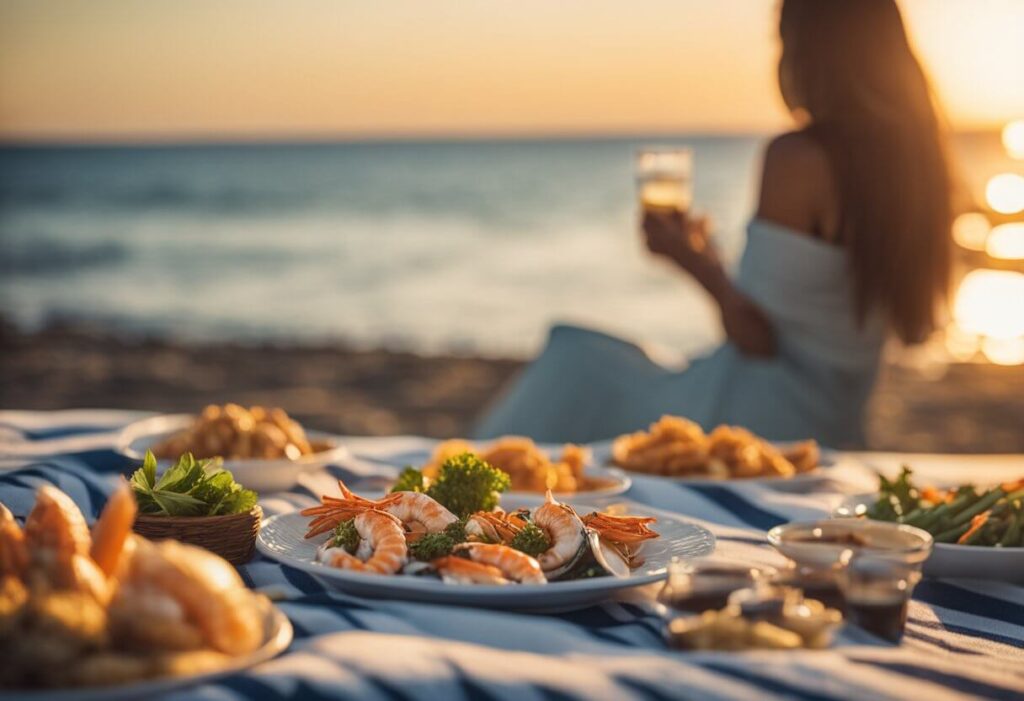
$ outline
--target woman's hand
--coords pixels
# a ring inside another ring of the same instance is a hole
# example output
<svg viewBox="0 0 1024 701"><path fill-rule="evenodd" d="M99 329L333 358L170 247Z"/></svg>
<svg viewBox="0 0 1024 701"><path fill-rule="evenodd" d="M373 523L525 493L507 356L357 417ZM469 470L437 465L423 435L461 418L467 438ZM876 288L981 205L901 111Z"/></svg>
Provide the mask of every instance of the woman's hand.
<svg viewBox="0 0 1024 701"><path fill-rule="evenodd" d="M708 291L718 304L725 333L744 355L766 357L774 356L776 349L775 333L771 322L758 305L735 287L727 275L709 238L709 226L707 217L691 218L680 212L662 213L645 211L643 225L647 246L652 253L669 258L689 273Z"/></svg>
<svg viewBox="0 0 1024 701"><path fill-rule="evenodd" d="M744 355L759 357L772 357L776 351L776 340L772 323L758 305L738 290L732 288L718 300L723 325L726 335Z"/></svg>
<svg viewBox="0 0 1024 701"><path fill-rule="evenodd" d="M707 266L719 266L719 259L709 239L709 222L707 217L691 217L677 210L666 212L645 210L642 225L648 249L654 254L664 256L675 262L686 271L698 276Z"/></svg>

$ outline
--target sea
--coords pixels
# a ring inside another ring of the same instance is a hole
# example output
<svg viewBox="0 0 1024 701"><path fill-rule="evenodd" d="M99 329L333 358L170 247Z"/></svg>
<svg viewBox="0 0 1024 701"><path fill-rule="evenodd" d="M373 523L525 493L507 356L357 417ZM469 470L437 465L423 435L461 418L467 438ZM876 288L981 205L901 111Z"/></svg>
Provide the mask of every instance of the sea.
<svg viewBox="0 0 1024 701"><path fill-rule="evenodd" d="M636 148L653 145L688 145L694 152L694 208L712 217L715 239L727 261L734 262L742 249L745 224L755 204L762 136L683 135L633 138L166 145L156 146L0 147L0 317L28 330L59 320L85 321L127 334L164 336L181 341L261 343L336 343L424 352L526 357L540 349L549 326L560 321L588 325L673 353L688 354L714 344L721 337L714 308L694 282L646 252L639 235L633 165ZM987 141L964 148L976 164L993 148Z"/></svg>

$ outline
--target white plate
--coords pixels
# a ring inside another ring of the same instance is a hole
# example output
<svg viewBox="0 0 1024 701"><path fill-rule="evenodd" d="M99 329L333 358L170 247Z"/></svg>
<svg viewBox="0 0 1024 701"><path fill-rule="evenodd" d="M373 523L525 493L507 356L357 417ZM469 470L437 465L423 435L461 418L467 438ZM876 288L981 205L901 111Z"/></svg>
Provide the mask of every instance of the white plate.
<svg viewBox="0 0 1024 701"><path fill-rule="evenodd" d="M296 513L273 516L263 524L255 545L261 553L282 563L315 575L346 593L362 596L459 605L513 609L547 610L580 607L606 599L618 590L663 580L667 574L667 566L672 558L688 559L707 555L714 551L715 539L711 533L698 525L662 511L629 502L628 513L639 516L654 515L659 519L653 527L661 536L646 543L642 552L646 562L625 578L603 577L538 585L519 585L495 586L447 584L437 579L405 575L385 576L355 572L329 567L315 561L316 548L329 537L325 535L308 540L304 538L309 519ZM599 510L595 507L577 507L580 512ZM510 500L505 500L508 509L516 505Z"/></svg>
<svg viewBox="0 0 1024 701"><path fill-rule="evenodd" d="M1024 583L1024 548L1001 548L941 543L935 542L931 557L924 563L923 570L927 576L939 578L955 578L988 579L1018 583ZM846 499L832 512L835 518L849 518L857 516L857 508L874 503L879 496L875 493L857 495Z"/></svg>
<svg viewBox="0 0 1024 701"><path fill-rule="evenodd" d="M293 628L287 617L276 606L268 605L265 623L265 641L262 646L249 654L231 658L227 665L218 669L195 674L151 679L133 683L114 686L92 687L58 690L20 691L0 691L0 701L125 701L129 699L143 699L209 682L246 669L274 658L289 646L293 637Z"/></svg>
<svg viewBox="0 0 1024 701"><path fill-rule="evenodd" d="M715 479L702 477L669 476L640 472L623 471L627 473L696 486L731 484L753 484L772 487L781 491L802 491L804 487L822 481L832 479L831 469L836 465L836 457L831 450L821 449L819 464L813 471L797 474L791 478L775 477L767 477L736 479ZM596 463L610 466L614 464L611 457L611 440L592 445L593 456ZM775 443L780 448L786 447L786 443Z"/></svg>
<svg viewBox="0 0 1024 701"><path fill-rule="evenodd" d="M287 490L296 484L301 474L337 462L347 455L347 451L328 434L311 431L306 433L311 441L328 441L334 446L330 449L302 457L296 460L282 459L242 459L224 460L224 466L242 486L264 493ZM115 450L118 454L141 463L147 450L160 441L191 426L197 417L187 414L153 416L131 424L122 430L115 445ZM164 468L170 465L171 461L165 459L159 461L159 467Z"/></svg>

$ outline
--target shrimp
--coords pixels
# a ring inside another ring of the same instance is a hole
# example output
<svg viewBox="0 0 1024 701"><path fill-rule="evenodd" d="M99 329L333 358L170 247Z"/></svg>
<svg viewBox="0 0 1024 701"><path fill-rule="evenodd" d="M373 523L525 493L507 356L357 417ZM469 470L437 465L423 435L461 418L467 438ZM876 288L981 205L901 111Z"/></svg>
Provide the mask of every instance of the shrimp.
<svg viewBox="0 0 1024 701"><path fill-rule="evenodd" d="M302 510L300 514L314 517L310 523L306 538L310 538L333 529L340 523L368 510L380 510L396 516L407 529L413 532L433 533L443 531L445 527L458 520L454 514L426 494L414 492L397 492L389 494L378 500L371 500L354 494L339 479L339 487L342 493L342 498L323 496L321 505Z"/></svg>
<svg viewBox="0 0 1024 701"><path fill-rule="evenodd" d="M29 561L29 555L25 540L25 534L7 507L0 503L0 578L11 577L21 579L27 570Z"/></svg>
<svg viewBox="0 0 1024 701"><path fill-rule="evenodd" d="M106 577L111 577L117 569L123 551L128 540L137 510L136 502L131 489L123 479L119 486L108 500L98 520L94 525L90 556Z"/></svg>
<svg viewBox="0 0 1024 701"><path fill-rule="evenodd" d="M586 544L586 527L572 508L555 500L548 489L545 503L533 512L533 522L547 533L552 546L537 557L541 569L547 573L565 566L575 559Z"/></svg>
<svg viewBox="0 0 1024 701"><path fill-rule="evenodd" d="M639 517L617 516L597 512L593 512L581 518L585 526L598 532L602 539L618 544L635 544L650 539L659 537L659 534L649 528L648 524L656 522L657 518L649 517Z"/></svg>
<svg viewBox="0 0 1024 701"><path fill-rule="evenodd" d="M109 609L112 623L120 638L157 649L187 649L206 646L230 655L240 655L256 649L263 641L263 617L260 611L260 599L246 588L236 570L223 559L201 548L170 540L154 543L142 538L132 537L135 547L124 568L123 577Z"/></svg>
<svg viewBox="0 0 1024 701"><path fill-rule="evenodd" d="M318 550L318 559L329 566L356 571L383 574L394 574L404 565L407 559L408 551L404 532L398 518L388 513L376 510L366 510L354 517L354 526L361 539L356 556L341 548L326 546Z"/></svg>
<svg viewBox="0 0 1024 701"><path fill-rule="evenodd" d="M35 504L26 521L24 533L26 547L30 555L29 570L37 573L54 588L86 593L100 602L108 602L111 591L107 577L90 557L91 539L88 527L82 513L69 496L53 486L45 485L38 490Z"/></svg>
<svg viewBox="0 0 1024 701"><path fill-rule="evenodd" d="M539 564L533 557L505 545L481 543L464 543L455 547L453 553L465 553L473 562L492 566L499 569L503 577L519 583L536 584L546 584L547 580L543 573Z"/></svg>
<svg viewBox="0 0 1024 701"><path fill-rule="evenodd" d="M498 567L455 556L447 556L435 560L431 563L440 575L444 581L460 584L506 585L511 583Z"/></svg>
<svg viewBox="0 0 1024 701"><path fill-rule="evenodd" d="M466 534L487 541L495 541L508 544L527 523L518 513L489 512L477 512L469 516L466 523Z"/></svg>

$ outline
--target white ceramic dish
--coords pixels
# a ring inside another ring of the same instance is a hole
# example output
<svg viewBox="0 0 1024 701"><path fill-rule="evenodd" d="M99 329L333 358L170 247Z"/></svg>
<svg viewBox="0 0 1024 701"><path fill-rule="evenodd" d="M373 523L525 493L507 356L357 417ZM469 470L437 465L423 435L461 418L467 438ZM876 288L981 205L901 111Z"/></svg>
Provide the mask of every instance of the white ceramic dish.
<svg viewBox="0 0 1024 701"><path fill-rule="evenodd" d="M301 474L339 461L347 455L347 450L328 434L312 431L306 433L311 441L327 441L333 446L329 449L294 460L282 459L246 459L224 460L224 467L231 471L236 480L245 487L264 493L287 490L296 484ZM127 426L122 430L115 445L115 453L141 463L147 450L160 441L189 427L196 417L188 414L156 416L138 421ZM160 460L159 465L162 469L170 464L170 460Z"/></svg>
<svg viewBox="0 0 1024 701"><path fill-rule="evenodd" d="M1024 583L1024 548L1006 548L984 547L943 543L936 543L930 558L925 562L923 570L926 575L937 578L959 578L996 580L1017 583ZM865 507L877 500L878 495L873 493L853 496L846 499L833 511L833 516L840 519L859 517Z"/></svg>
<svg viewBox="0 0 1024 701"><path fill-rule="evenodd" d="M821 449L819 464L813 471L798 474L790 478L768 477L737 479L715 479L703 477L669 476L639 472L634 473L643 476L696 486L731 484L754 484L762 486L768 486L781 491L802 491L809 485L832 478L831 469L837 464L835 453L826 449ZM612 441L605 441L591 446L596 464L612 466ZM777 447L784 448L787 444L779 443ZM623 471L628 475L629 471Z"/></svg>
<svg viewBox="0 0 1024 701"><path fill-rule="evenodd" d="M130 699L145 699L212 681L268 661L287 649L293 639L293 628L287 617L276 607L268 605L265 618L265 642L261 647L249 654L232 658L225 667L196 674L157 678L117 686L87 687L61 690L17 691L0 690L0 701L126 701Z"/></svg>
<svg viewBox="0 0 1024 701"><path fill-rule="evenodd" d="M569 609L588 605L608 598L617 590L659 581L666 577L668 564L673 557L687 559L709 555L715 548L715 538L709 531L689 521L664 512L629 503L627 510L631 515L653 515L659 519L653 527L662 537L645 543L643 552L646 561L626 578L602 577L537 585L481 586L447 584L434 578L403 575L383 576L355 572L328 567L315 561L316 548L329 537L325 535L308 540L304 538L309 518L293 513L273 516L264 523L257 540L257 549L267 557L317 576L322 580L347 593L361 596L495 608L537 610ZM506 509L520 506L506 496L502 503ZM581 506L575 508L582 513L599 508Z"/></svg>
<svg viewBox="0 0 1024 701"><path fill-rule="evenodd" d="M818 568L827 568L839 562L842 554L853 547L861 547L890 554L909 564L919 564L927 559L932 549L933 539L927 532L910 526L866 520L827 520L793 522L774 527L767 534L767 541L781 553L797 563ZM856 546L842 542L846 537L853 538L864 544Z"/></svg>

